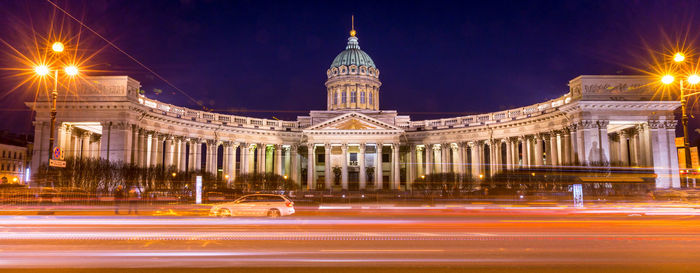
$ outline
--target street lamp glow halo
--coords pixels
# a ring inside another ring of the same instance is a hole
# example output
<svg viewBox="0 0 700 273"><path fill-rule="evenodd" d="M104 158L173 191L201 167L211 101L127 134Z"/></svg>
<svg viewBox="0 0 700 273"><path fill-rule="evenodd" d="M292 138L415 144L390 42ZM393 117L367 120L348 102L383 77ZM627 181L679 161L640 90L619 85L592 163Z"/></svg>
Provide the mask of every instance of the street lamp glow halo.
<svg viewBox="0 0 700 273"><path fill-rule="evenodd" d="M50 70L49 69L46 65L39 65L34 68L35 73L40 76L44 76L48 74L49 74Z"/></svg>
<svg viewBox="0 0 700 273"><path fill-rule="evenodd" d="M70 65L70 66L65 67L65 73L70 76L74 76L78 74L79 72L79 71L78 67L74 65Z"/></svg>
<svg viewBox="0 0 700 273"><path fill-rule="evenodd" d="M689 78L687 79L689 84L694 85L700 83L700 76L696 74L693 74L687 77Z"/></svg>
<svg viewBox="0 0 700 273"><path fill-rule="evenodd" d="M679 52L675 54L674 55L673 60L676 62L683 62L685 59L685 57L683 53Z"/></svg>
<svg viewBox="0 0 700 273"><path fill-rule="evenodd" d="M666 74L668 75L664 75L661 79L661 82L665 84L669 84L673 82L675 80L673 76Z"/></svg>
<svg viewBox="0 0 700 273"><path fill-rule="evenodd" d="M64 47L63 43L59 42L56 42L52 44L52 50L57 53L63 52L64 51Z"/></svg>

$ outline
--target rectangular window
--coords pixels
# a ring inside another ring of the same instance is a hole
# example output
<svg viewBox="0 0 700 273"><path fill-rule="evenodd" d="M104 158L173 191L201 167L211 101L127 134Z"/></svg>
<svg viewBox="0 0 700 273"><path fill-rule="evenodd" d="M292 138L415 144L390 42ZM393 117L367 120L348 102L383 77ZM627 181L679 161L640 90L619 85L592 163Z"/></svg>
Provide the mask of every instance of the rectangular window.
<svg viewBox="0 0 700 273"><path fill-rule="evenodd" d="M365 93L363 90L360 94L360 103L364 104L365 102Z"/></svg>
<svg viewBox="0 0 700 273"><path fill-rule="evenodd" d="M325 163L325 154L317 154L317 162L320 163Z"/></svg>
<svg viewBox="0 0 700 273"><path fill-rule="evenodd" d="M332 93L334 94L333 97L333 104L336 105L337 105L338 98L337 96L337 92Z"/></svg>
<svg viewBox="0 0 700 273"><path fill-rule="evenodd" d="M390 162L389 155L390 154L382 154L382 162Z"/></svg>
<svg viewBox="0 0 700 273"><path fill-rule="evenodd" d="M342 92L341 103L345 104L347 101L347 94L346 92Z"/></svg>
<svg viewBox="0 0 700 273"><path fill-rule="evenodd" d="M373 94L371 91L369 94L369 104L372 105L373 105Z"/></svg>
<svg viewBox="0 0 700 273"><path fill-rule="evenodd" d="M356 95L357 92L356 91L352 91L351 94L351 98L350 96L351 102L352 103L357 103L357 95L356 97L357 93Z"/></svg>

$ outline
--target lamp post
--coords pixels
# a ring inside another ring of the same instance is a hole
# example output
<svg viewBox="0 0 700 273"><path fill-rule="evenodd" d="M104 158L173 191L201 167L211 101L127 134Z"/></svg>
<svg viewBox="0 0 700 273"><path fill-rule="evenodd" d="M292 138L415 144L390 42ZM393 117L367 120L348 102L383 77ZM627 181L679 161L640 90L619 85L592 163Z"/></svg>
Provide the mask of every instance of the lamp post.
<svg viewBox="0 0 700 273"><path fill-rule="evenodd" d="M688 118L686 103L687 105L687 97L700 94L697 89L691 88L686 88L684 81L681 77L679 80L679 88L681 108L681 122L683 129L683 146L685 158L685 169L692 169L692 164L690 156L688 132ZM687 75L687 84L694 86L700 82L700 77L696 74ZM661 79L661 83L668 85L674 82L675 78L672 74L666 74ZM679 52L675 54L673 58L674 62L679 64L685 62L685 55ZM686 91L691 91L691 93L686 94Z"/></svg>
<svg viewBox="0 0 700 273"><path fill-rule="evenodd" d="M53 147L55 140L55 123L57 111L56 108L58 93L57 91L58 87L58 81L59 69L54 69L54 87L51 93L50 124L49 151L48 155L50 160L52 155ZM46 65L40 65L35 67L35 73L40 76L46 76L51 72L51 68ZM79 71L77 67L73 65L69 65L64 68L65 73L69 76L73 76L77 75ZM54 53L58 54L64 51L64 45L60 42L56 42L52 44L52 49Z"/></svg>

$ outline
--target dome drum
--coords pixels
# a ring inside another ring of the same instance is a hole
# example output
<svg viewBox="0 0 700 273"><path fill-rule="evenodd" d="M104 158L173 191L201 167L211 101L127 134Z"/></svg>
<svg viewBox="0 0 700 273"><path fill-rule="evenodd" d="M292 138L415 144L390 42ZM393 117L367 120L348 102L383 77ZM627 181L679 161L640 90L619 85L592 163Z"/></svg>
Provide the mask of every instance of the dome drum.
<svg viewBox="0 0 700 273"><path fill-rule="evenodd" d="M351 31L351 37L348 38L348 43L345 50L338 54L327 71L327 80L325 84L327 88L327 94L328 110L367 110L374 111L379 110L379 88L382 84L379 80L379 70L369 55L360 49L357 37Z"/></svg>

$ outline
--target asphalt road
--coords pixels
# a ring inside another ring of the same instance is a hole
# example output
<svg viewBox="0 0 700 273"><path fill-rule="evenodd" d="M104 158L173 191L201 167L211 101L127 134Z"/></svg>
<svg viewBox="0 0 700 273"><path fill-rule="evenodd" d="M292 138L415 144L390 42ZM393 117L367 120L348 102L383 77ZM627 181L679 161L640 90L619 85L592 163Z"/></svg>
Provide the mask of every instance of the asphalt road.
<svg viewBox="0 0 700 273"><path fill-rule="evenodd" d="M609 210L563 210L548 208L531 208L517 212L455 209L369 210L364 211L338 210L300 212L297 216L278 219L254 218L220 218L173 216L66 216L8 215L0 216L0 270L32 268L39 271L59 272L56 268L125 272L125 268L148 268L172 272L179 270L215 272L224 268L244 269L248 272L327 272L331 269L337 272L406 272L466 271L481 272L625 272L700 272L700 219L694 209L672 210L644 209L633 211L627 209Z"/></svg>

